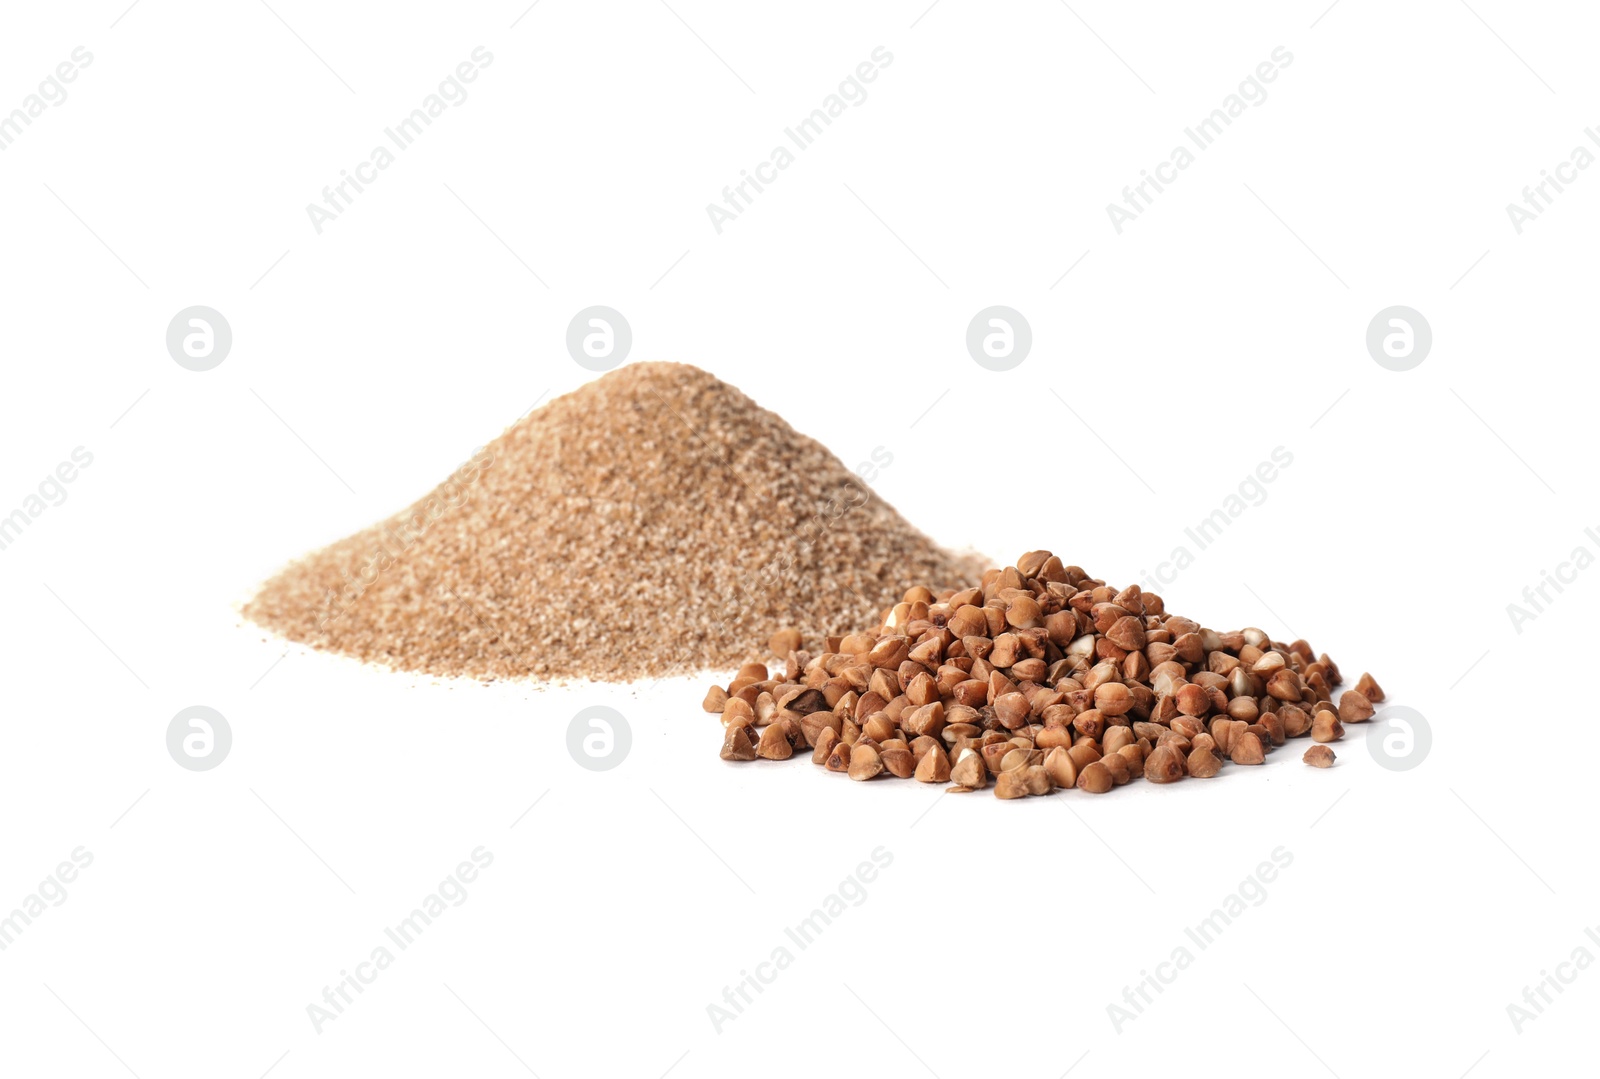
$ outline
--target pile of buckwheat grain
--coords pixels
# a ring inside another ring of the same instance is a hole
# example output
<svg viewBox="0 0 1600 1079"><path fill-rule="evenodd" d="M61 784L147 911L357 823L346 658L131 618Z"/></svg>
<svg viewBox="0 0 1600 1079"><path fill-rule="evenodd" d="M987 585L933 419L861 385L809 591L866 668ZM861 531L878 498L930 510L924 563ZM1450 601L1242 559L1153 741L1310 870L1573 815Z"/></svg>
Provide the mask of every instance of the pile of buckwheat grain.
<svg viewBox="0 0 1600 1079"><path fill-rule="evenodd" d="M1369 673L1333 700L1342 679L1336 664L1304 641L1278 643L1256 628L1223 634L1166 611L1160 597L1134 586L1118 590L1041 550L1022 555L1015 566L984 572L981 585L957 591L912 587L866 631L825 638L821 652L806 652L798 630L779 630L769 640L768 653L782 658L773 676L762 663L746 664L731 685L711 687L702 706L722 717L724 760L784 759L808 750L814 763L861 781L884 775L952 785L950 791L982 790L992 775L1000 799L1047 794L1061 786L1101 794L1138 776L1156 784L1216 776L1226 762L1254 766L1288 739L1309 735L1315 743L1301 759L1314 767L1329 768L1346 723L1365 722L1385 695Z"/></svg>
<svg viewBox="0 0 1600 1079"><path fill-rule="evenodd" d="M244 609L246 617L294 641L406 670L444 676L627 679L734 666L759 654L749 646L772 623L801 625L820 635L863 623L903 591L906 577L952 585L971 578L980 567L933 544L830 453L734 388L692 365L641 363L623 367L528 414L412 508L297 561L266 583Z"/></svg>

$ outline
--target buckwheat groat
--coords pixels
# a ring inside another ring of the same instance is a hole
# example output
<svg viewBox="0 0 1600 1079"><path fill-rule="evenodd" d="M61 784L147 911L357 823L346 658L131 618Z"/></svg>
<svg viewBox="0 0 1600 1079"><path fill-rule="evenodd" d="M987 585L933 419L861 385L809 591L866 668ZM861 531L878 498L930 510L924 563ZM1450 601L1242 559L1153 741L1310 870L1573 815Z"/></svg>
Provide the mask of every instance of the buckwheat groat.
<svg viewBox="0 0 1600 1079"><path fill-rule="evenodd" d="M996 797L1014 801L1066 788L1102 795L1141 777L1152 786L1216 777L1227 766L1257 766L1289 739L1310 734L1316 743L1302 759L1324 769L1335 759L1325 744L1343 737L1342 719L1362 721L1373 713L1367 693L1354 687L1333 698L1343 678L1333 661L1301 639L1285 645L1255 627L1223 634L1167 611L1162 597L1133 586L1119 590L1044 551L1032 551L1007 568L986 571L977 585L956 590L914 585L862 629L813 641L789 627L757 627L755 639L767 638L776 663L747 663L727 686L712 686L701 708L720 715L725 729L723 759L740 761L746 725L800 734L798 749L814 747L813 761L837 772L846 760L851 778L864 782L888 775L951 784L950 791L982 790L993 776ZM1369 673L1361 681L1380 694Z"/></svg>

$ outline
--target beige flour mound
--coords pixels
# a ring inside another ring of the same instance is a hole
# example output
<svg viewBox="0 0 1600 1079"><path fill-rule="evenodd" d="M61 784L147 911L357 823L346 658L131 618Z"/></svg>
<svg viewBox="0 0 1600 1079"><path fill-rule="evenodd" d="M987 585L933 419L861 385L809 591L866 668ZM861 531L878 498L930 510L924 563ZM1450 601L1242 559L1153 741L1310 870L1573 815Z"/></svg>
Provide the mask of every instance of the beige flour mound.
<svg viewBox="0 0 1600 1079"><path fill-rule="evenodd" d="M734 666L754 657L775 624L793 626L812 639L867 623L915 582L965 585L981 567L934 545L829 452L726 383L690 365L643 363L621 368L532 412L483 449L430 495L396 516L307 556L267 582L245 609L246 617L292 640L405 670L482 678L587 678L615 681ZM869 478L893 458L881 448L860 471Z"/></svg>

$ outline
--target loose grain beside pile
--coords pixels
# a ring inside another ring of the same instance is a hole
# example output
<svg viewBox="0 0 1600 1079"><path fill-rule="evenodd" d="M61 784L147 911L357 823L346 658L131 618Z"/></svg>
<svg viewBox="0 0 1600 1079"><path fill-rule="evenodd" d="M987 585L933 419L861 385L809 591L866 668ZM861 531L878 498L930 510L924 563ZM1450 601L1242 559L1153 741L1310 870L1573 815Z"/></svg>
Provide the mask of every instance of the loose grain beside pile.
<svg viewBox="0 0 1600 1079"><path fill-rule="evenodd" d="M830 452L733 387L698 368L680 364L642 363L622 367L526 415L428 496L394 517L307 556L267 582L243 612L252 620L294 641L406 670L478 678L586 678L618 681L733 666L754 657L771 623L796 624L819 636L862 623L901 593L905 573L953 587L977 572L971 561L944 550L908 523Z"/></svg>
<svg viewBox="0 0 1600 1079"><path fill-rule="evenodd" d="M1335 756L1324 744L1342 739L1345 724L1365 722L1385 695L1369 673L1334 699L1342 678L1336 663L1301 639L1285 645L1255 627L1223 634L1166 611L1161 597L1132 586L1119 590L1044 551L1033 551L1008 568L988 570L978 586L955 591L913 586L867 630L827 638L818 652L805 651L801 634L791 628L772 634L767 651L780 659L772 673L763 663L747 663L730 685L711 687L702 706L722 718L725 761L782 760L809 750L813 763L863 782L883 775L951 785L957 793L985 788L993 776L996 796L1007 800L1069 787L1099 795L1140 776L1155 785L1216 776L1226 764L1256 766L1288 739L1309 736L1317 743L1302 759L1315 767L1331 767Z"/></svg>

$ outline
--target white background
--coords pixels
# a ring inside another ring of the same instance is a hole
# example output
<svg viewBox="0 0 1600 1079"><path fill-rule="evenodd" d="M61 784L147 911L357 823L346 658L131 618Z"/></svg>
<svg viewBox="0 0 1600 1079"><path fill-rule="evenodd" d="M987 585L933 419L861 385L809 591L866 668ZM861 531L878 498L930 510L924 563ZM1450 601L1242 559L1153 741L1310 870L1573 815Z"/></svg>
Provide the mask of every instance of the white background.
<svg viewBox="0 0 1600 1079"><path fill-rule="evenodd" d="M1290 1074L1571 1075L1600 986L1588 970L1519 1034L1506 1010L1600 926L1586 745L1594 580L1583 574L1518 633L1505 609L1600 526L1589 470L1599 170L1589 169L1519 236L1505 210L1599 126L1592 10L1497 1L1127 6L1061 2L753 5L674 1L326 5L115 0L85 5L6 5L0 43L0 111L14 108L80 44L94 61L0 156L0 287L6 362L0 516L15 509L79 445L94 461L0 558L0 654L5 655L0 912L20 903L79 845L94 863L0 955L0 1067L9 1074L181 1076L812 1074L821 1069L939 1075ZM1142 579L1280 445L1294 464L1164 591L1170 608L1222 629L1253 624L1310 642L1428 717L1434 747L1413 772L1380 769L1355 729L1327 773L1299 764L1304 741L1217 780L1007 803L904 783L853 784L804 763L724 765L702 678L635 687L441 684L288 648L240 621L236 607L277 567L409 503L535 402L591 378L565 352L566 322L591 303L625 313L638 359L691 361L732 382L855 465L880 445L894 454L876 489L930 535L1004 559L1044 546L1120 585ZM319 236L305 211L480 44L495 59L450 111ZM720 236L704 211L881 44L894 60L853 106ZM480 844L495 859L454 907L319 1034L305 1011ZM1294 60L1253 106L1120 236L1105 212L1280 45ZM719 1033L706 1011L879 846L894 859L844 915ZM1253 907L1120 1032L1106 1012L1281 845L1294 859ZM993 303L1025 313L1034 349L1014 371L982 370L963 346L967 321ZM224 313L235 344L215 371L190 373L166 354L166 323L195 303ZM223 712L235 742L216 771L181 770L164 745L172 715L197 703ZM1423 312L1435 344L1414 371L1383 370L1364 347L1367 322L1394 303ZM614 771L580 769L565 748L569 720L594 703L626 714L634 746Z"/></svg>

